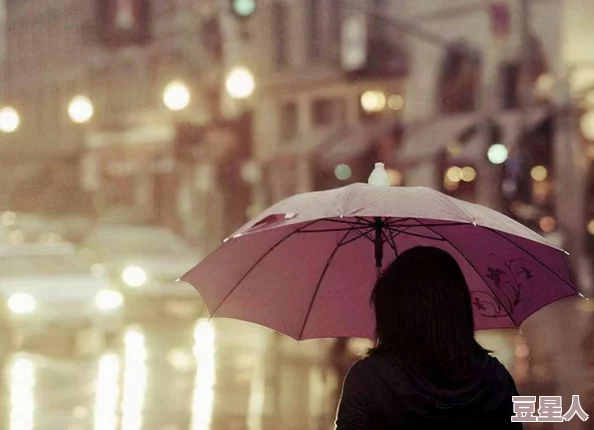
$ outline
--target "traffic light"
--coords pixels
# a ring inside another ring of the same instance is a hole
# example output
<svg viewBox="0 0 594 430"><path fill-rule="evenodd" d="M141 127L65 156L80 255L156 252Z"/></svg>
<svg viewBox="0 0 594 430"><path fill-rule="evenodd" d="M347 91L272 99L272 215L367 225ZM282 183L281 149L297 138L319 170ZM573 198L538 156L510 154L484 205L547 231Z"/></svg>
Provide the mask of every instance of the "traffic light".
<svg viewBox="0 0 594 430"><path fill-rule="evenodd" d="M243 19L252 16L256 9L257 4L257 0L230 0L230 4L232 13L237 17Z"/></svg>

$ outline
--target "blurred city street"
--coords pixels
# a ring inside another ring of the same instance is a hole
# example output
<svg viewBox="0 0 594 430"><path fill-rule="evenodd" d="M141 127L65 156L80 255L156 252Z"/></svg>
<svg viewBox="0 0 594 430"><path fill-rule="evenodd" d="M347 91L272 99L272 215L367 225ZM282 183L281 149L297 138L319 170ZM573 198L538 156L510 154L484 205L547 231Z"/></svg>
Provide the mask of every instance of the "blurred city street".
<svg viewBox="0 0 594 430"><path fill-rule="evenodd" d="M106 430L163 430L190 429L194 430L299 428L328 429L332 426L336 378L328 364L327 347L323 341L300 345L290 340L278 343L276 355L269 344L274 338L269 331L230 321L202 321L195 325L171 327L130 327L125 331L122 347L102 351L96 356L75 356L54 351L48 354L17 352L7 357L2 395L3 429L18 430L46 429L65 430L85 429ZM274 365L273 356L283 355L283 347L287 358ZM287 406L275 408L274 401Z"/></svg>
<svg viewBox="0 0 594 430"><path fill-rule="evenodd" d="M588 298L594 291L594 2L519 0L0 0L0 391L0 430L331 430L343 379L350 366L371 344L358 339L297 341L246 322L209 318L204 304L193 287L177 280L248 221L271 205L298 193L333 189L367 180L376 162L382 162L390 187L424 187L499 211L567 251L566 267L576 288ZM518 330L480 332L476 335L510 370L522 395L563 395L565 409L577 393L585 410L594 415L594 301L574 298L554 303L529 317ZM593 418L584 422L526 424L526 429L594 429ZM229 271L241 265L229 260Z"/></svg>
<svg viewBox="0 0 594 430"><path fill-rule="evenodd" d="M2 396L2 430L203 430L332 429L339 386L339 372L331 355L333 340L319 340L298 342L251 324L222 319L202 319L195 323L162 323L127 327L122 334L121 344L85 355L49 349L44 351L11 353L6 357ZM588 314L575 308L575 303L565 302L527 322L526 337L531 343L532 365L523 368L526 350L517 347L514 332L480 332L478 337L514 373L520 393L526 395L563 395L567 407L572 394L581 394L583 407L592 414L585 395L594 387L593 373L580 361L583 357L576 342L566 341L555 327L542 325L544 321L553 319L577 332ZM590 428L591 420L585 423L575 419L558 427L540 423L527 424L526 428L544 428L583 429ZM347 351L347 362L354 360L370 345L367 341L352 340ZM558 369L543 368L542 355L549 355ZM559 318L558 313L566 314L570 309L575 313L571 318ZM542 332L547 332L548 339L538 338Z"/></svg>

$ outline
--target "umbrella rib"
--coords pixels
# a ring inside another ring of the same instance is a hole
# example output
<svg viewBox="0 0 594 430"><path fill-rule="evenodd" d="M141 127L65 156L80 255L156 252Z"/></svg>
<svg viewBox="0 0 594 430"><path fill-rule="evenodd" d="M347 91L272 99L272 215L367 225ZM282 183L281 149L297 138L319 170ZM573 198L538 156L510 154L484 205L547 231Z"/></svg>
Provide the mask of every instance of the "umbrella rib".
<svg viewBox="0 0 594 430"><path fill-rule="evenodd" d="M342 243L340 243L340 247L351 243L359 239L364 236L368 235L372 230L372 227L368 227L362 232L359 230L351 230L353 231L357 231L358 235L347 240L342 241Z"/></svg>
<svg viewBox="0 0 594 430"><path fill-rule="evenodd" d="M303 230L298 233L322 233L331 232L350 231L361 230L371 228L368 226L361 226L359 227L341 228L329 229L325 229Z"/></svg>
<svg viewBox="0 0 594 430"><path fill-rule="evenodd" d="M401 224L398 219L394 222L389 222L389 227L399 227L397 228L406 227L447 227L454 226L469 225L472 223L464 222L457 222L435 223L428 224L422 223L416 218L408 218L403 220L405 221L412 220L416 221L422 225Z"/></svg>
<svg viewBox="0 0 594 430"><path fill-rule="evenodd" d="M361 222L361 223L369 226L373 226L374 224L374 222L367 219L363 217L355 217L355 219L356 219Z"/></svg>
<svg viewBox="0 0 594 430"><path fill-rule="evenodd" d="M507 308L499 297L484 277L472 262L461 252L459 248L448 239L432 228L427 227L436 234L440 235L443 240L444 240L452 246L468 263L479 276L491 291L494 297L498 302L501 307L506 311L514 326L519 327L512 314ZM416 220L422 224L422 221Z"/></svg>
<svg viewBox="0 0 594 430"><path fill-rule="evenodd" d="M393 235L391 233L393 232L390 232L390 234L387 233L385 229L382 229L382 235L384 236L385 240L395 253L396 257L398 256L398 252Z"/></svg>
<svg viewBox="0 0 594 430"><path fill-rule="evenodd" d="M325 265L319 278L311 300L308 307L299 335L299 339L301 339L310 314L323 280L330 265L333 259L340 248L344 239L348 236L349 232L347 232L339 241L327 260Z"/></svg>
<svg viewBox="0 0 594 430"><path fill-rule="evenodd" d="M369 226L370 224L371 223L363 218L356 217L356 221L340 219L330 218L325 218L326 221L337 223L352 225ZM364 222L361 221L366 221Z"/></svg>
<svg viewBox="0 0 594 430"><path fill-rule="evenodd" d="M291 232L276 243L258 259L240 279L230 291L226 295L220 303L216 307L211 314L209 319L213 318L215 314L224 303L238 287L253 270L271 253L286 240L293 236L295 234L300 232L304 228L306 228L322 220L314 220L299 228Z"/></svg>
<svg viewBox="0 0 594 430"><path fill-rule="evenodd" d="M395 228L388 227L388 230L392 232L402 233L408 235L421 238L428 239L443 241L444 240L443 236L439 235L439 237L433 237L416 233L409 232L404 230L395 229Z"/></svg>
<svg viewBox="0 0 594 430"><path fill-rule="evenodd" d="M483 227L483 228L496 234L523 251L537 262L544 267L555 276L575 291L579 293L576 287L569 282L554 271L547 265L541 260L532 253L503 234L497 230L487 227Z"/></svg>

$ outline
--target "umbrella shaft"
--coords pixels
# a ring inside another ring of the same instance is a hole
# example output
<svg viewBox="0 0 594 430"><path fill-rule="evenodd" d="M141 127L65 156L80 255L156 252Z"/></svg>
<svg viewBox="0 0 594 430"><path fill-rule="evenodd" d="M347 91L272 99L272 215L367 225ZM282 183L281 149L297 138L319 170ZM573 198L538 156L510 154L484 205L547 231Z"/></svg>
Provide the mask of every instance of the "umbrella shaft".
<svg viewBox="0 0 594 430"><path fill-rule="evenodd" d="M378 275L380 272L382 267L383 255L383 241L382 236L383 222L380 217L375 217L375 257L376 267L378 270Z"/></svg>

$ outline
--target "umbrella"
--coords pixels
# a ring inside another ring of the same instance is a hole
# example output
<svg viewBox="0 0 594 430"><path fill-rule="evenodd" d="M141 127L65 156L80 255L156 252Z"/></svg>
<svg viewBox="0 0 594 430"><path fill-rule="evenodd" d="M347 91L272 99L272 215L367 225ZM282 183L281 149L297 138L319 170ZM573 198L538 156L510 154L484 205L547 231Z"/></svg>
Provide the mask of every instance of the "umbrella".
<svg viewBox="0 0 594 430"><path fill-rule="evenodd" d="M181 278L195 287L202 297L212 317L232 318L257 323L298 339L341 337L374 338L375 320L369 299L380 267L387 267L403 250L420 245L429 245L442 248L454 256L460 265L469 284L477 329L517 328L531 314L550 303L578 293L571 281L564 251L549 244L544 238L508 217L485 207L452 198L432 189L420 187L382 187L359 183L332 190L299 194L279 202L242 227L221 246Z"/></svg>

